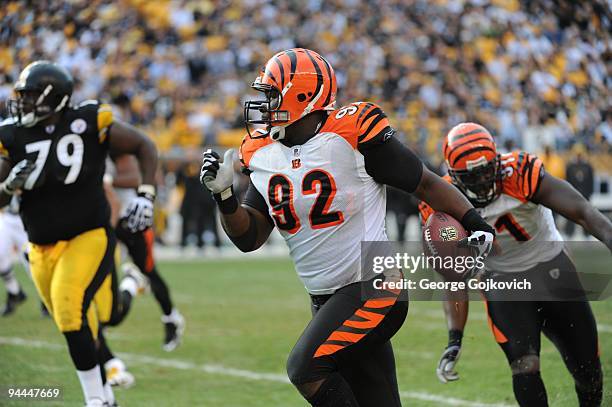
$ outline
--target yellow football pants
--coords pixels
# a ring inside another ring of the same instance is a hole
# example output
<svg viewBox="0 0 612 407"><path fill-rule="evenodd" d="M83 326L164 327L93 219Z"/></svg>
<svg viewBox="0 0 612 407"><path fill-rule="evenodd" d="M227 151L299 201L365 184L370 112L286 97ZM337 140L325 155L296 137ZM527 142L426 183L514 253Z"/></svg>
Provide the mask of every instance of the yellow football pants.
<svg viewBox="0 0 612 407"><path fill-rule="evenodd" d="M49 245L30 244L29 262L30 261L32 277L40 296L51 314L60 332L79 331L85 322L90 328L93 338L97 338L99 322L107 322L110 318L113 305L113 273L116 238L110 229L98 228L83 233L68 241L62 241Z"/></svg>

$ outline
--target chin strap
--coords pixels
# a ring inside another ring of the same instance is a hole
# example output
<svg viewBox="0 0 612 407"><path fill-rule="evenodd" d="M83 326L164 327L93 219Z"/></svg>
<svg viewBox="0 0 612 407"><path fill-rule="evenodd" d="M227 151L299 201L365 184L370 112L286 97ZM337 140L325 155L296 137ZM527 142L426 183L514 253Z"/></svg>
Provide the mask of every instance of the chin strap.
<svg viewBox="0 0 612 407"><path fill-rule="evenodd" d="M285 127L279 126L275 126L271 128L269 135L272 140L277 141L283 140L285 137ZM323 124L324 120L321 120L317 125L314 132L315 134L319 131Z"/></svg>
<svg viewBox="0 0 612 407"><path fill-rule="evenodd" d="M279 141L285 138L285 128L280 126L273 126L270 131L270 135L271 139L275 141Z"/></svg>

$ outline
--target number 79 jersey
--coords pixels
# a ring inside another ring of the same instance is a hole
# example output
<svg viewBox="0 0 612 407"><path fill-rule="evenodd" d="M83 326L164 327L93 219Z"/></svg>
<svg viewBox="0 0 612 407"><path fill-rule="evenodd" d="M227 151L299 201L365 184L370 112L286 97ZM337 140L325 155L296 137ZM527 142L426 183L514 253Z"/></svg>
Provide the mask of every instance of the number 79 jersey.
<svg viewBox="0 0 612 407"><path fill-rule="evenodd" d="M68 240L86 231L107 225L109 221L110 211L104 192L102 182L108 148L107 131L113 120L111 107L93 100L65 110L59 122L51 127L36 126L29 128L17 126L9 119L0 124L0 158L8 159L14 165L26 158L36 162L35 169L27 179L21 197L20 213L30 241L37 244L49 244L62 240Z"/></svg>
<svg viewBox="0 0 612 407"><path fill-rule="evenodd" d="M342 287L360 280L361 241L386 241L385 222L386 199L384 186L378 183L366 172L364 158L358 149L361 144L371 142L378 137L384 137L391 130L385 115L376 105L368 103L356 103L331 112L319 132L304 144L288 147L267 137L256 139L246 136L240 150L240 159L250 173L251 182L266 201L269 213L288 246L298 274L310 294L329 294Z"/></svg>

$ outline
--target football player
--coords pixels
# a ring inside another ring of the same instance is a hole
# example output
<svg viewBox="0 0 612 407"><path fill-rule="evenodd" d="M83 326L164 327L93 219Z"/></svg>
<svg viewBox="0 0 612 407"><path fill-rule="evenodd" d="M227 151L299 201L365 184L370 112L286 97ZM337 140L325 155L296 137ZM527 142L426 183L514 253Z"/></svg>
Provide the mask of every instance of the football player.
<svg viewBox="0 0 612 407"><path fill-rule="evenodd" d="M4 282L7 293L7 297L5 306L0 313L0 315L4 317L12 314L18 305L24 302L27 298L13 272L13 266L17 256L21 256L23 264L27 266L27 262L25 258L25 248L27 241L27 236L21 220L19 216L19 208L18 199L16 196L4 211L0 213L0 276Z"/></svg>
<svg viewBox="0 0 612 407"><path fill-rule="evenodd" d="M554 211L582 226L612 250L612 223L567 182L546 173L541 160L532 154L516 151L505 154L498 154L493 138L487 129L476 123L461 123L449 131L442 151L449 171L446 180L454 185L478 208L478 212L496 229L500 253L485 260L485 274L481 277L500 281L525 278L542 283L555 299L562 299L570 286L579 294L571 301L508 301L508 297L502 298L497 291L484 291L489 320L495 339L506 355L512 374L513 388L516 399L521 406L547 406L547 396L540 374L540 341L542 332L555 344L574 379L580 407L601 405L603 380L598 348L598 337L595 319L577 278L575 267L567 255L552 215ZM452 299L444 303L449 331L449 341L436 370L438 377L444 383L459 379L455 369L461 350L462 338L468 314L467 294L463 293L464 300L456 301ZM434 210L423 202L419 208L424 222Z"/></svg>
<svg viewBox="0 0 612 407"><path fill-rule="evenodd" d="M129 218L136 229L143 230L151 226L155 194L154 179L157 162L157 152L153 143L140 131L114 118L110 106L90 100L73 107L70 103L74 80L64 68L47 61L36 61L23 70L14 86L14 98L7 102L12 118L0 126L0 207L7 205L14 194L21 194L20 212L30 243L29 258L33 280L40 295L66 340L88 407L114 403L110 385L104 385L104 371L100 367L95 343L98 327L97 315L110 315L114 296L105 294L114 286L107 277L114 267L113 257L116 241L109 224L110 212L102 184L107 152L133 154L138 158L143 182L130 205ZM98 297L92 307L93 296Z"/></svg>
<svg viewBox="0 0 612 407"><path fill-rule="evenodd" d="M106 176L112 187L117 198L117 211L121 217L116 223L116 233L120 242L124 243L130 256L137 268L125 267L137 280L141 274L145 276L156 300L161 308L162 314L161 320L164 325L165 334L162 348L168 352L173 351L180 343L185 325L184 317L173 305L167 285L158 271L154 258L153 247L155 238L153 228L148 228L143 231L136 229L130 222L129 213L125 212L135 194L135 189L141 182L137 161L130 155L112 156L112 162L108 164Z"/></svg>
<svg viewBox="0 0 612 407"><path fill-rule="evenodd" d="M335 105L337 83L333 68L325 58L308 49L289 49L273 56L251 86L263 94L264 99L247 101L244 108L247 133L240 149L240 161L251 178L248 190L241 205L232 190L233 176L232 150L227 151L222 162L218 153L208 150L204 155L200 181L212 192L221 213L223 228L234 244L244 252L256 250L266 241L275 226L288 244L298 274L311 297L313 317L291 352L287 364L288 377L302 395L312 406L400 406L400 401L390 338L399 330L407 314L408 305L401 290L373 290L371 276L360 276L361 241L385 241L385 184L413 193L439 210L453 214L472 234L468 240L484 254L490 249L495 232L476 212L467 199L454 188L424 167L419 158L397 140L386 116L378 104L363 102L353 103L337 109ZM399 276L398 271L379 278L395 281ZM249 126L254 124L265 126L253 132Z"/></svg>

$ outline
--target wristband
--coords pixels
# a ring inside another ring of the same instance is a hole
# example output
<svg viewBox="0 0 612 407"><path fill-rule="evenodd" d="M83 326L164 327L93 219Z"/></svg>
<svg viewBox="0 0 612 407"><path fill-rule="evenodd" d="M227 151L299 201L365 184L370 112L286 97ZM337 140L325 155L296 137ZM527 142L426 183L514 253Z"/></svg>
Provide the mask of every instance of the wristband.
<svg viewBox="0 0 612 407"><path fill-rule="evenodd" d="M478 214L474 208L470 208L464 215L461 220L461 224L466 230L470 232L479 231L483 231L491 233L495 237L495 230Z"/></svg>
<svg viewBox="0 0 612 407"><path fill-rule="evenodd" d="M213 198L214 198L221 213L226 214L231 214L237 211L238 205L238 201L233 192L233 186L230 187L218 194L213 194Z"/></svg>
<svg viewBox="0 0 612 407"><path fill-rule="evenodd" d="M448 346L461 346L462 339L463 335L463 331L455 329L453 329L448 331L449 337Z"/></svg>
<svg viewBox="0 0 612 407"><path fill-rule="evenodd" d="M138 195L146 198L154 202L156 194L154 185L147 184L143 184L138 187L137 192Z"/></svg>

